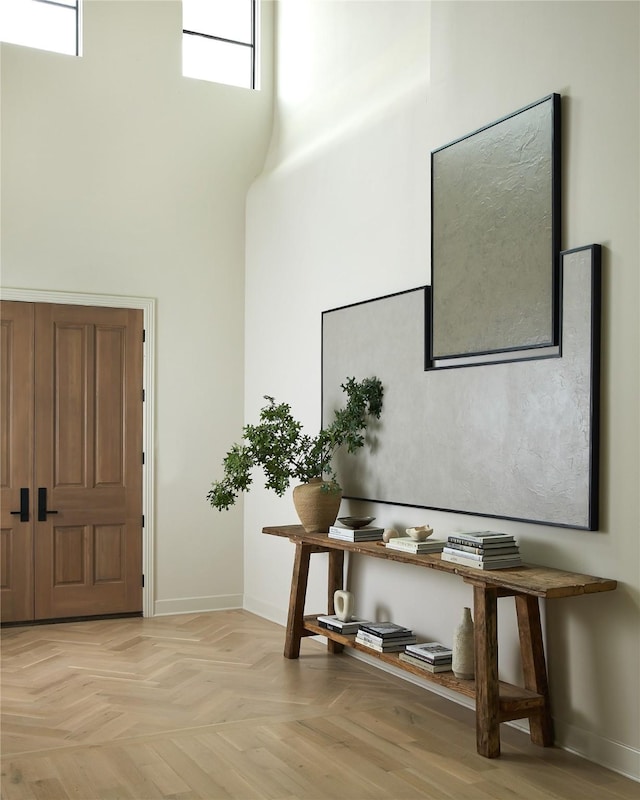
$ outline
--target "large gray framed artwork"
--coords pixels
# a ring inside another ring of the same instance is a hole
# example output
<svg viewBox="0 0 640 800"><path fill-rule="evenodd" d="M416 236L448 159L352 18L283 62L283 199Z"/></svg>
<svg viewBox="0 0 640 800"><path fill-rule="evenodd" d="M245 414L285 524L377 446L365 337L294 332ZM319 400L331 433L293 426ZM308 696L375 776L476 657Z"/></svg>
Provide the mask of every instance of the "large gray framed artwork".
<svg viewBox="0 0 640 800"><path fill-rule="evenodd" d="M385 389L383 416L373 429L373 447L365 457L340 453L336 470L346 498L412 506L590 530L598 528L599 468L600 246L594 245L560 252L560 96L554 93L431 153L431 285L323 312L322 323L323 420L329 420L341 401L341 383L348 377L379 376Z"/></svg>
<svg viewBox="0 0 640 800"><path fill-rule="evenodd" d="M560 248L560 95L554 94L431 152L432 275L430 357L434 366L444 365L455 366L455 358L494 354L497 361L506 352L558 345L558 264Z"/></svg>
<svg viewBox="0 0 640 800"><path fill-rule="evenodd" d="M534 359L425 370L430 357L424 331L429 328L430 292L429 286L327 311L322 314L322 352L323 420L329 420L342 399L340 384L348 377L379 376L385 388L384 408L380 423L373 429L374 447L364 458L341 453L336 468L346 498L413 506L591 530L598 527L598 454L600 247L593 245L561 253L561 332L558 350Z"/></svg>

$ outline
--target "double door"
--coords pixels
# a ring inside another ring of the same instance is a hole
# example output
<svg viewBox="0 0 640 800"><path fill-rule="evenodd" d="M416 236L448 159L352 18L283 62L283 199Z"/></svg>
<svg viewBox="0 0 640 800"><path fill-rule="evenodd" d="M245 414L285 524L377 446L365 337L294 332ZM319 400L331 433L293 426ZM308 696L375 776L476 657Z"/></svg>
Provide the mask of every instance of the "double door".
<svg viewBox="0 0 640 800"><path fill-rule="evenodd" d="M1 452L0 456L1 530L0 606L3 623L135 612L142 611L142 370L143 334L141 310L1 301L0 371L1 375L0 414Z"/></svg>

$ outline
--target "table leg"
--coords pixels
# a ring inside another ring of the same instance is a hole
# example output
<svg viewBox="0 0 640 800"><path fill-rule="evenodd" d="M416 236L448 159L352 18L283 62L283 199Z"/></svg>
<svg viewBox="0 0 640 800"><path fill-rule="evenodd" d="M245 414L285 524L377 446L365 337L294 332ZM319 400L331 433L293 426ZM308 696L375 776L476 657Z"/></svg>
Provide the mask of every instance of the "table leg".
<svg viewBox="0 0 640 800"><path fill-rule="evenodd" d="M290 659L298 658L300 650L300 644L303 632L304 610L309 569L310 556L314 548L297 541L295 547L295 554L285 641L284 656Z"/></svg>
<svg viewBox="0 0 640 800"><path fill-rule="evenodd" d="M552 746L554 742L553 724L550 707L550 701L543 640L542 636L538 598L530 595L516 595L515 599L525 688L536 692L544 698L544 706L529 717L531 741L542 746Z"/></svg>
<svg viewBox="0 0 640 800"><path fill-rule="evenodd" d="M500 756L499 697L497 627L497 602L498 592L496 588L483 585L474 585L475 673L476 699L476 730L477 752L485 757L494 758Z"/></svg>
<svg viewBox="0 0 640 800"><path fill-rule="evenodd" d="M328 614L335 614L334 601L334 595L335 591L343 588L344 551L340 550L331 550L328 554ZM344 645L328 638L327 643L328 653L337 654L343 651Z"/></svg>

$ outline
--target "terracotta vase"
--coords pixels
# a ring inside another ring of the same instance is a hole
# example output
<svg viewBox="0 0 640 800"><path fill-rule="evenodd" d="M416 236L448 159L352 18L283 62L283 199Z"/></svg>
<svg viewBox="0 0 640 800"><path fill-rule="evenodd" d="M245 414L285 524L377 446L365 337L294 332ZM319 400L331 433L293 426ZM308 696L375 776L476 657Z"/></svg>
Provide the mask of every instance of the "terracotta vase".
<svg viewBox="0 0 640 800"><path fill-rule="evenodd" d="M473 679L475 671L474 666L474 626L470 608L464 607L462 619L455 631L453 644L452 669L456 677L460 679Z"/></svg>
<svg viewBox="0 0 640 800"><path fill-rule="evenodd" d="M323 482L321 478L315 478L305 484L300 484L293 489L293 501L300 521L307 533L327 532L330 525L334 524L337 517L342 497L342 492L339 488L335 487L328 491L322 489Z"/></svg>

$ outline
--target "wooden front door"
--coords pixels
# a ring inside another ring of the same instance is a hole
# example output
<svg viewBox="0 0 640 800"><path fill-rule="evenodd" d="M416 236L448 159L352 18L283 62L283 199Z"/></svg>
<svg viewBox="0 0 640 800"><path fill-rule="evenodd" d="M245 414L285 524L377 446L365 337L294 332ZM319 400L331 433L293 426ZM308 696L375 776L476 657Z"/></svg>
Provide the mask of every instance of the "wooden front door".
<svg viewBox="0 0 640 800"><path fill-rule="evenodd" d="M33 428L34 416L34 304L2 301L0 311L0 371L1 375L0 414L1 447L0 462L0 527L1 531L0 608L3 621L16 621L33 619L34 607L33 571L33 527L32 498L34 434Z"/></svg>
<svg viewBox="0 0 640 800"><path fill-rule="evenodd" d="M142 310L2 302L2 597L2 621L21 621L135 612L142 610Z"/></svg>

